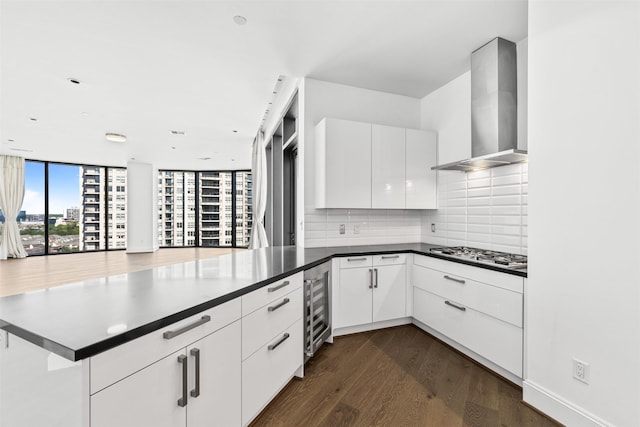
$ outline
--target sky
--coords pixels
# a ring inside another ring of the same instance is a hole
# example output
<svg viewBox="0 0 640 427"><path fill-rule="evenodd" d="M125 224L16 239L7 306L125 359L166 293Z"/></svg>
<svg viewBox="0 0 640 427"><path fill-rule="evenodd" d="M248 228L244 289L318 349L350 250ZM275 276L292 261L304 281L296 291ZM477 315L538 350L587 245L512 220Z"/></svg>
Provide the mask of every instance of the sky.
<svg viewBox="0 0 640 427"><path fill-rule="evenodd" d="M55 164L49 164L49 214L65 214L67 208L80 206L80 175L79 166ZM21 210L25 210L27 214L44 214L44 163L27 161L26 163L25 184L25 194L23 204Z"/></svg>

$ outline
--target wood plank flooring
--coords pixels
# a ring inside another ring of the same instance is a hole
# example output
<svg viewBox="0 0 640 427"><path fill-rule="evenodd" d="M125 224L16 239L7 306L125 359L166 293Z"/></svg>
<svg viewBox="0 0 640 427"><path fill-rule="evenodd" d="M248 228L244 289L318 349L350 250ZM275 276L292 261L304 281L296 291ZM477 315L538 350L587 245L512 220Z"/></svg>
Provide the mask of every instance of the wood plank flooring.
<svg viewBox="0 0 640 427"><path fill-rule="evenodd" d="M9 259L0 261L0 296L6 296L88 279L97 278L147 269L159 266L172 264L213 257L247 249L219 248L163 248L153 253L133 253L129 254L124 251L106 251L29 257L21 259Z"/></svg>
<svg viewBox="0 0 640 427"><path fill-rule="evenodd" d="M391 328L335 338L334 344L326 344L305 366L305 379L293 379L251 426L394 426L422 426L447 427L451 426L554 427L560 424L535 411L521 402L522 392L520 388L490 372L413 325Z"/></svg>

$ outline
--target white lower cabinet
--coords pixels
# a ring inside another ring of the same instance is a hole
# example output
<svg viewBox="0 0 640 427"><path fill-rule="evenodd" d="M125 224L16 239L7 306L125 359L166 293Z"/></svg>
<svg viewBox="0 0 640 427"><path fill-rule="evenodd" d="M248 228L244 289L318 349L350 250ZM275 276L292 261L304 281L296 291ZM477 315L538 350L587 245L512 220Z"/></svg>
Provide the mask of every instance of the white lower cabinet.
<svg viewBox="0 0 640 427"><path fill-rule="evenodd" d="M523 313L523 279L516 276L423 256L415 255L412 271L413 297L413 318L517 377L522 379Z"/></svg>
<svg viewBox="0 0 640 427"><path fill-rule="evenodd" d="M392 254L357 257L347 257L340 260L339 280L333 284L333 292L337 294L334 299L333 324L334 328L348 327L401 318L406 316L406 289L407 283L406 254Z"/></svg>
<svg viewBox="0 0 640 427"><path fill-rule="evenodd" d="M142 427L147 426L151 427L206 426L212 425L231 426L240 424L240 392L241 376L240 349L241 321L237 321L168 356L91 396L91 427Z"/></svg>

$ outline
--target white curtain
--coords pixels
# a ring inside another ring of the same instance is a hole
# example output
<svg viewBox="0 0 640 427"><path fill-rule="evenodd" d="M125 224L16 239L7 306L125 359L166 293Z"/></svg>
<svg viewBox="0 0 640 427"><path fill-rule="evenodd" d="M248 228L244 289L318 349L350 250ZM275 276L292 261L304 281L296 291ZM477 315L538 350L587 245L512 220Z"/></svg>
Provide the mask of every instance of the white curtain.
<svg viewBox="0 0 640 427"><path fill-rule="evenodd" d="M264 135L262 131L259 131L253 145L252 164L253 200L253 222L249 245L250 250L269 246L265 229L263 224L263 220L266 210L267 188L267 166L266 153L264 145Z"/></svg>
<svg viewBox="0 0 640 427"><path fill-rule="evenodd" d="M25 190L25 163L24 158L12 156L0 155L0 207L5 218L5 221L0 242L0 259L6 259L10 256L16 258L25 258L27 254L23 247L18 226L16 219L19 213L23 201Z"/></svg>

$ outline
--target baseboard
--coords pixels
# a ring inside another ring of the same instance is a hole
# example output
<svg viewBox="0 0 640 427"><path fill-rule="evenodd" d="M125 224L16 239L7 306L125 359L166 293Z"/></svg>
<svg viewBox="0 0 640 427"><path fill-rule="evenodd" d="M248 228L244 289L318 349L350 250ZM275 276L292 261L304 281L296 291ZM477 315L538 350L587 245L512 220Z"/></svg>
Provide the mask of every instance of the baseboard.
<svg viewBox="0 0 640 427"><path fill-rule="evenodd" d="M418 327L456 350L488 368L495 373L520 387L523 385L523 380L519 377L471 350L444 335L416 319L412 319L412 323Z"/></svg>
<svg viewBox="0 0 640 427"><path fill-rule="evenodd" d="M385 321L353 326L339 328L333 329L332 333L331 342L333 341L333 337L363 332L397 326L413 323L411 316L402 318Z"/></svg>
<svg viewBox="0 0 640 427"><path fill-rule="evenodd" d="M530 380L525 380L523 384L523 401L543 413L565 425L570 426L599 427L612 425L589 413L583 409L567 401Z"/></svg>

